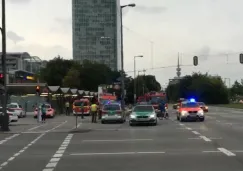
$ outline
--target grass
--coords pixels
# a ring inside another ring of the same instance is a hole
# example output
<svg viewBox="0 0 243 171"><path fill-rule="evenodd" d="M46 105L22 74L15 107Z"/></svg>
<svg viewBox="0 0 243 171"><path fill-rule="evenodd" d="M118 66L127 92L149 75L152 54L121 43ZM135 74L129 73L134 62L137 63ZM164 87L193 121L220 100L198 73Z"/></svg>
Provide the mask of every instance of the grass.
<svg viewBox="0 0 243 171"><path fill-rule="evenodd" d="M223 107L232 108L243 109L243 104L237 103L233 103L231 104L223 104L217 105L215 106Z"/></svg>

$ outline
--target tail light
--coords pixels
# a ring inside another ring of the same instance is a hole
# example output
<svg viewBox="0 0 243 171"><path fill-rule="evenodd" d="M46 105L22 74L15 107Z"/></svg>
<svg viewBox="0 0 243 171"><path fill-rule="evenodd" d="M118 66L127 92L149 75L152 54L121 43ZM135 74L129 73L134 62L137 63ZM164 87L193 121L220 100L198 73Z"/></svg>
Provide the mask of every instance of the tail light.
<svg viewBox="0 0 243 171"><path fill-rule="evenodd" d="M49 109L48 108L48 112L51 112L53 110Z"/></svg>

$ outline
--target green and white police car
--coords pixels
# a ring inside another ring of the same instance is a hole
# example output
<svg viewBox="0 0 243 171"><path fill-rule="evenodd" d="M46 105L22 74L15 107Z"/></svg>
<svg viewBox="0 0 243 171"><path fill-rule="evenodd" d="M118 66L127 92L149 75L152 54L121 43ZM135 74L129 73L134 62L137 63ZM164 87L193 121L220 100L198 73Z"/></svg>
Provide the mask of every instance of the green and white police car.
<svg viewBox="0 0 243 171"><path fill-rule="evenodd" d="M154 126L157 125L157 115L152 105L138 105L133 108L132 112L129 117L129 125L131 126L141 123L146 123L154 125Z"/></svg>

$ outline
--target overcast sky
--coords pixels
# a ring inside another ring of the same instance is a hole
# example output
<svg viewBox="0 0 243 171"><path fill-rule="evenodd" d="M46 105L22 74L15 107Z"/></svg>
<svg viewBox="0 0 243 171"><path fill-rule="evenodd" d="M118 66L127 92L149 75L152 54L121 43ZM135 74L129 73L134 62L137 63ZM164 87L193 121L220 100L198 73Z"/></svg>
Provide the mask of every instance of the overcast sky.
<svg viewBox="0 0 243 171"><path fill-rule="evenodd" d="M239 64L239 53L243 51L243 29L242 12L243 0L142 0L121 0L121 4L132 3L136 3L137 7L124 10L124 46L125 68L127 72L133 70L133 56L142 54L145 58L136 60L138 69L155 67L153 68L172 66L177 64L177 57L179 51L184 65L192 64L192 57L198 54L200 66L196 67L182 67L182 76L190 73L200 71L204 73L207 72L214 75L218 74L225 78L231 78L231 84L236 79L243 79L243 65ZM71 0L6 0L7 22L7 51L26 51L34 56L38 56L42 59L51 59L58 55L68 59L72 59L72 42L71 19ZM175 68L166 68L162 69L147 70L146 74L155 74L160 83L164 86L168 81L168 79L174 77L176 73ZM154 44L153 53L153 63L151 59L151 44ZM228 55L228 65L227 62L227 53Z"/></svg>

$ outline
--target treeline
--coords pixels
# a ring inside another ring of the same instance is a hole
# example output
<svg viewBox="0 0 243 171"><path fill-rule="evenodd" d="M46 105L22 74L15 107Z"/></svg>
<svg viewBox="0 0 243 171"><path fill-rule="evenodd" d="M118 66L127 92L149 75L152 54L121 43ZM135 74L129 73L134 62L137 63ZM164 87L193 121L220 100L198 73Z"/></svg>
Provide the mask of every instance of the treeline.
<svg viewBox="0 0 243 171"><path fill-rule="evenodd" d="M204 102L208 104L225 104L229 103L230 99L230 91L226 86L222 80L223 79L219 76L212 76L206 73L207 74L196 73L191 74L193 75L188 75L182 78L181 80L174 84L169 84L166 90L169 102L175 102L180 98L194 98L198 101L200 101Z"/></svg>
<svg viewBox="0 0 243 171"><path fill-rule="evenodd" d="M42 68L38 76L42 82L46 82L50 86L54 86L58 85L62 87L66 87L75 88L82 90L97 92L98 90L98 86L103 84L107 85L111 85L120 81L121 73L118 71L113 71L106 65L101 63L93 62L86 60L81 64L72 60L67 60L60 57L57 57L52 60L48 61L45 68ZM154 76L150 75L144 75L136 77L135 79L137 91L137 95L142 95L143 92L153 91L157 91L161 89L161 87ZM126 100L129 104L133 102L134 86L134 79L126 75L125 78ZM111 90L109 91L115 91L118 95L120 92L116 90Z"/></svg>

